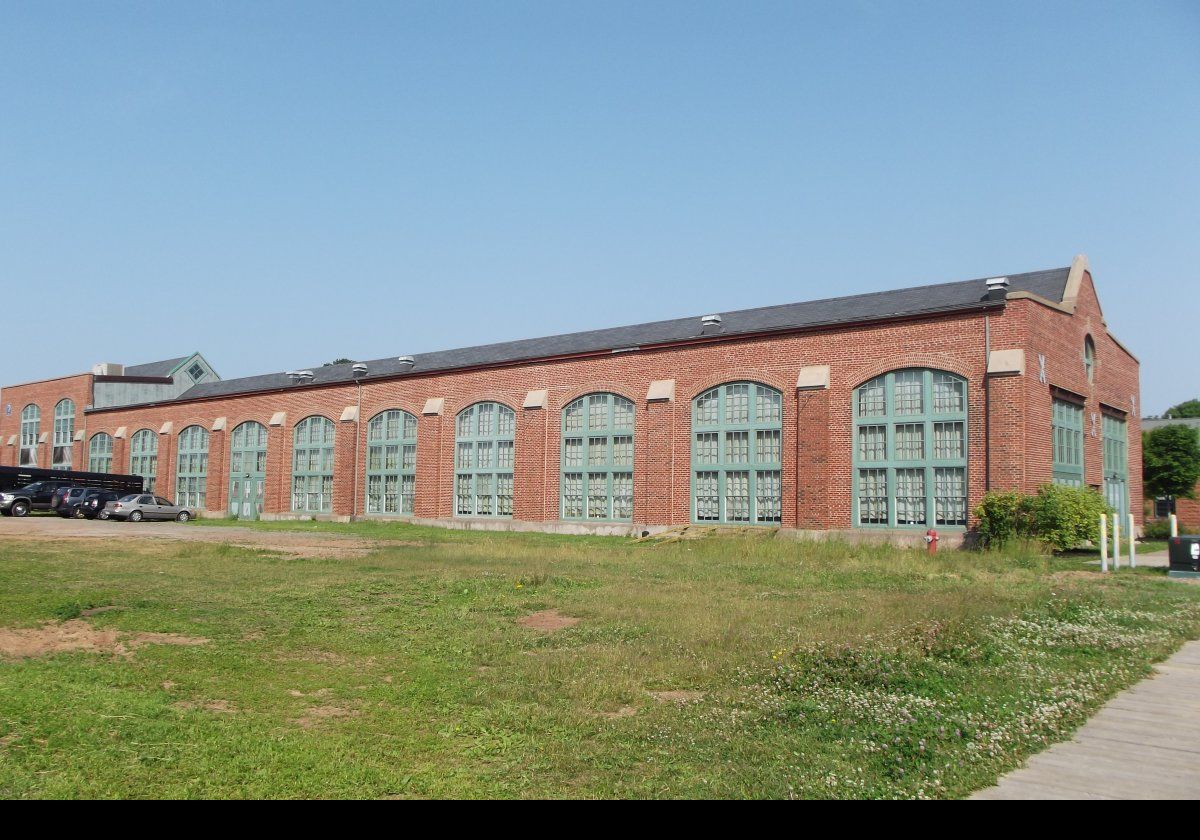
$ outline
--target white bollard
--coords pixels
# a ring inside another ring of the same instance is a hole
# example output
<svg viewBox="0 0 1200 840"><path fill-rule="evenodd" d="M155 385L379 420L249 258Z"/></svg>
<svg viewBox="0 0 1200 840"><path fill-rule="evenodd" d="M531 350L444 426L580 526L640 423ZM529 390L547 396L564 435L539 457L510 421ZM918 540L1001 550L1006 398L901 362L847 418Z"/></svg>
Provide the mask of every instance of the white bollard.
<svg viewBox="0 0 1200 840"><path fill-rule="evenodd" d="M1172 538L1179 536L1178 525L1178 519L1176 514L1170 514L1169 520L1170 522L1170 534Z"/></svg>
<svg viewBox="0 0 1200 840"><path fill-rule="evenodd" d="M1101 566L1102 573L1107 573L1109 569L1108 564L1108 545L1107 514L1100 514L1100 544Z"/></svg>
<svg viewBox="0 0 1200 840"><path fill-rule="evenodd" d="M1128 516L1127 524L1129 545L1129 554L1130 568L1137 568L1136 547L1136 532L1134 515L1131 512Z"/></svg>
<svg viewBox="0 0 1200 840"><path fill-rule="evenodd" d="M1120 566L1121 552L1121 539L1120 514L1114 514L1113 521L1113 567L1114 571L1119 570Z"/></svg>

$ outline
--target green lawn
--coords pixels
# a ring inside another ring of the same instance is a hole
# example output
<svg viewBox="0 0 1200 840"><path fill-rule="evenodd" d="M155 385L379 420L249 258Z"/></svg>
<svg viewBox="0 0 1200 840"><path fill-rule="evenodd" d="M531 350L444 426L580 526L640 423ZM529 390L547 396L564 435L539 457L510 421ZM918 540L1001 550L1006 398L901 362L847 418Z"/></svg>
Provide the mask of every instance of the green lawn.
<svg viewBox="0 0 1200 840"><path fill-rule="evenodd" d="M401 525L274 525L259 527L342 531L385 541L378 552L353 560L302 559L221 545L162 542L0 542L0 627L35 627L67 619L122 631L174 633L211 640L202 646L146 645L127 658L89 652L0 661L0 797L955 797L987 784L1048 742L1062 739L1113 693L1147 674L1150 665L1200 633L1200 588L1168 582L1161 570L1126 571L1103 578L1081 560L946 552L932 558L921 552L745 537L673 542L458 532ZM550 608L582 621L551 634L519 626L517 619ZM81 611L112 605L115 609L80 617Z"/></svg>

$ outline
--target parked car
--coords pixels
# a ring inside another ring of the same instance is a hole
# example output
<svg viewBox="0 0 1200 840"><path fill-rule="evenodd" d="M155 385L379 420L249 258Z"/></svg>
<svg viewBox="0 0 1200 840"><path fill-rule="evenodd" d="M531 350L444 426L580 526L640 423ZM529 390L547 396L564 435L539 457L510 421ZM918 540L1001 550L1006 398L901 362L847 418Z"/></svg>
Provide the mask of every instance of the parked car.
<svg viewBox="0 0 1200 840"><path fill-rule="evenodd" d="M52 498L56 491L65 486L70 487L72 482L66 481L45 480L31 483L23 487L0 493L0 513L17 517L22 517L34 510L50 510Z"/></svg>
<svg viewBox="0 0 1200 840"><path fill-rule="evenodd" d="M107 504L104 510L108 518L138 522L145 520L174 520L185 523L194 517L191 508L175 505L166 499L147 494L130 494Z"/></svg>
<svg viewBox="0 0 1200 840"><path fill-rule="evenodd" d="M108 502L118 500L121 494L114 491L90 488L78 499L69 499L60 505L58 509L59 515L65 518L105 518L105 509Z"/></svg>
<svg viewBox="0 0 1200 840"><path fill-rule="evenodd" d="M60 510L64 503L77 501L82 498L87 488L79 486L71 485L58 488L53 494L51 498L50 508L55 511Z"/></svg>

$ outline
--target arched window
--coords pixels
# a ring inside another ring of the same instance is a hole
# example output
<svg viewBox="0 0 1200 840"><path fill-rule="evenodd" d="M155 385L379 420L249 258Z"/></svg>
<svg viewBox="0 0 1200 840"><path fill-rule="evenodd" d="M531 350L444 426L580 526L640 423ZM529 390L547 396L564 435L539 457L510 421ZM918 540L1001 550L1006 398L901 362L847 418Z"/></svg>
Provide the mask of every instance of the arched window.
<svg viewBox="0 0 1200 840"><path fill-rule="evenodd" d="M230 514L240 519L254 520L261 516L264 502L268 433L266 426L254 421L246 421L235 427L230 440Z"/></svg>
<svg viewBox="0 0 1200 840"><path fill-rule="evenodd" d="M782 497L781 488L782 394L775 389L755 383L739 382L712 388L694 399L692 406L692 459L693 517L696 522L770 524L781 523Z"/></svg>
<svg viewBox="0 0 1200 840"><path fill-rule="evenodd" d="M856 478L854 523L861 526L910 527L937 525L966 525L967 515L967 382L959 376L939 371L911 369L890 372L861 385L854 393L855 432L853 450Z"/></svg>
<svg viewBox="0 0 1200 840"><path fill-rule="evenodd" d="M417 453L417 418L412 414L399 410L388 410L376 415L368 424L367 480L367 514L412 514L414 510L416 457Z"/></svg>
<svg viewBox="0 0 1200 840"><path fill-rule="evenodd" d="M483 402L466 408L458 415L456 425L456 514L462 516L512 517L513 509L513 485L515 414L513 410L499 403Z"/></svg>
<svg viewBox="0 0 1200 840"><path fill-rule="evenodd" d="M51 468L58 470L69 470L72 466L72 462L75 415L75 404L69 399L63 399L56 404L54 415L54 425Z"/></svg>
<svg viewBox="0 0 1200 840"><path fill-rule="evenodd" d="M175 504L202 510L206 507L206 490L209 444L209 432L200 425L191 425L180 432L178 444L176 496Z"/></svg>
<svg viewBox="0 0 1200 840"><path fill-rule="evenodd" d="M1083 357L1083 363L1086 375L1089 383L1094 382L1094 377L1096 358L1096 351L1094 342L1091 336L1089 335L1085 337Z"/></svg>
<svg viewBox="0 0 1200 840"><path fill-rule="evenodd" d="M145 491L152 494L155 490L157 466L158 435L150 429L142 429L134 434L130 442L130 473L143 477L145 484Z"/></svg>
<svg viewBox="0 0 1200 840"><path fill-rule="evenodd" d="M30 404L23 409L21 416L20 446L19 465L34 467L38 466L37 460L38 444L40 433L40 408L34 404Z"/></svg>
<svg viewBox="0 0 1200 840"><path fill-rule="evenodd" d="M326 417L314 416L301 421L295 428L294 440L292 508L293 512L320 513L330 513L332 508L332 497L334 458L334 440L335 424Z"/></svg>
<svg viewBox="0 0 1200 840"><path fill-rule="evenodd" d="M609 393L599 393L580 397L565 407L562 422L562 439L561 514L564 519L577 519L631 521L633 516L633 484L635 412L633 403L624 397Z"/></svg>
<svg viewBox="0 0 1200 840"><path fill-rule="evenodd" d="M89 443L89 451L88 468L89 472L106 473L112 472L113 438L106 433L98 433L93 435Z"/></svg>

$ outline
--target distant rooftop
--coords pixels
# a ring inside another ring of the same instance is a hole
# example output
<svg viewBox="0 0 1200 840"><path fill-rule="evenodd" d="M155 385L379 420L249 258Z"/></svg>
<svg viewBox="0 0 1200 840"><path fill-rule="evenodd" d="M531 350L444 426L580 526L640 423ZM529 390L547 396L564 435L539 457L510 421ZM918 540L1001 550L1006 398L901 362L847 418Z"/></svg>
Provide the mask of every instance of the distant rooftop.
<svg viewBox="0 0 1200 840"><path fill-rule="evenodd" d="M413 355L411 366L396 357L367 361L368 379L411 373L420 374L549 358L635 349L717 336L734 337L906 317L974 310L1000 304L987 298L986 277L977 279L721 313L717 321L701 315L685 318ZM291 387L293 378L282 372L196 384L178 398L184 400L226 396ZM1025 292L1056 302L1063 300L1070 268L1066 267L1007 276L1009 293ZM311 384L334 384L354 381L351 364L306 367L313 375Z"/></svg>

